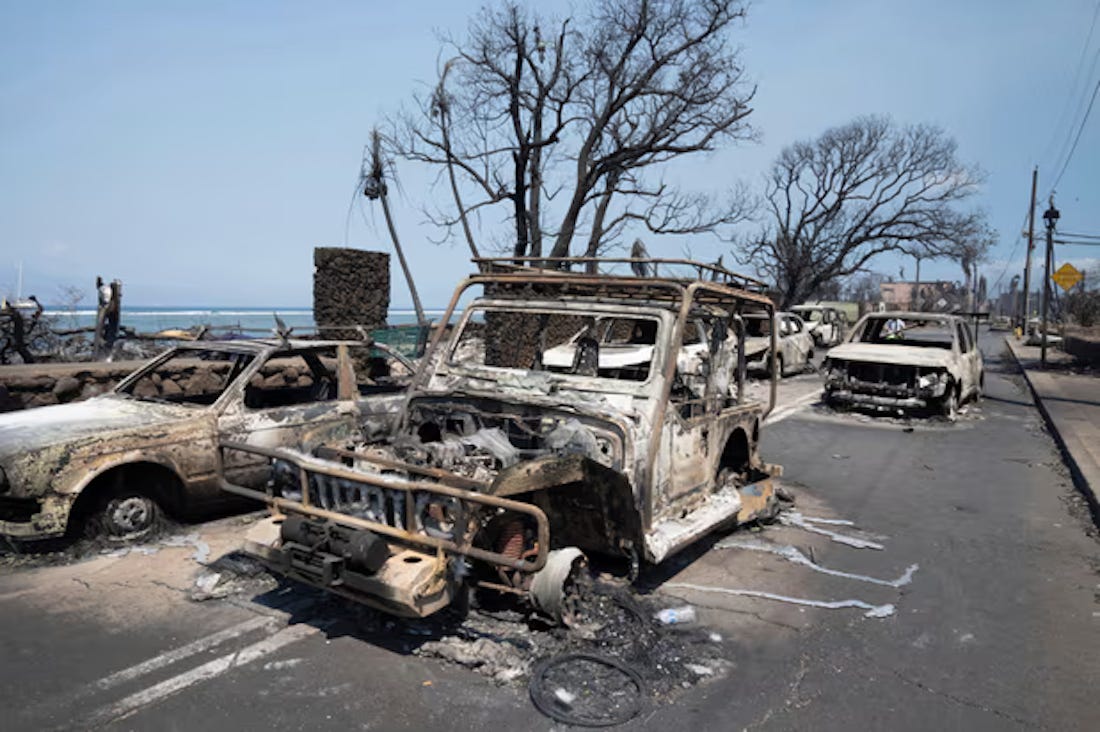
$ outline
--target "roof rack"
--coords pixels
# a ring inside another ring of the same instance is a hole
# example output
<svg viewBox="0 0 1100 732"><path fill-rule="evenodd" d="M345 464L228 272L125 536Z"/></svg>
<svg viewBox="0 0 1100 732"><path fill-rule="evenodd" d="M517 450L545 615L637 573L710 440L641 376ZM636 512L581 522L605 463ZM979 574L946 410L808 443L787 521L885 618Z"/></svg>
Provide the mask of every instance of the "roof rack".
<svg viewBox="0 0 1100 732"><path fill-rule="evenodd" d="M504 274L538 276L556 276L591 279L613 277L620 281L629 279L677 281L684 283L695 281L708 281L755 293L764 293L769 289L765 282L724 268L716 263L710 264L687 259L647 258L567 257L513 257L473 258L482 274ZM579 267L582 271L575 271L573 267Z"/></svg>

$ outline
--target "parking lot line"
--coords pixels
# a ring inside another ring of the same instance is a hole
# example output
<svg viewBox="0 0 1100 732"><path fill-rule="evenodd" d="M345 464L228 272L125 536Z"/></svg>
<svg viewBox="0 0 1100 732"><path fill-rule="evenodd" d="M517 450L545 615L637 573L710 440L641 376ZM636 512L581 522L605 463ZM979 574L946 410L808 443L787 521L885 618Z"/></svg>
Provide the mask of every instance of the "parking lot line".
<svg viewBox="0 0 1100 732"><path fill-rule="evenodd" d="M792 403L775 410L765 419L764 424L769 425L779 422L789 417L793 414L819 398L820 394L818 390L797 399Z"/></svg>
<svg viewBox="0 0 1100 732"><path fill-rule="evenodd" d="M105 690L169 665L188 657L215 647L229 640L265 626L275 626L275 619L265 616L257 616L238 624L204 637L180 647L166 652L140 663L107 676L92 685L95 690Z"/></svg>
<svg viewBox="0 0 1100 732"><path fill-rule="evenodd" d="M284 628L273 635L235 652L227 654L173 677L130 695L119 701L101 708L83 720L82 727L95 728L125 717L180 691L199 683L207 681L238 667L249 664L286 646L319 632L318 628L303 623Z"/></svg>

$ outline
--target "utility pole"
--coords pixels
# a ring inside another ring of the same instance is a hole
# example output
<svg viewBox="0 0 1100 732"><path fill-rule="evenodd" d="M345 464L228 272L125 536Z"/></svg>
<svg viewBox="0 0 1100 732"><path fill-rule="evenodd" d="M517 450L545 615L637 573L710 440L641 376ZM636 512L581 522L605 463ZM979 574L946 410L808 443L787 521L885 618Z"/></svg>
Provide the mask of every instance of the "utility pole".
<svg viewBox="0 0 1100 732"><path fill-rule="evenodd" d="M1044 274L1044 295L1042 303L1041 348L1041 367L1046 368L1047 336L1049 305L1051 294L1051 272L1053 253L1053 234L1057 221L1060 217L1060 213L1053 205L1053 192L1050 197L1048 210L1043 214L1043 218L1046 223L1046 252Z"/></svg>
<svg viewBox="0 0 1100 732"><path fill-rule="evenodd" d="M921 303L920 288L921 284L920 267L922 257L918 254L915 255L916 265L916 272L915 277L916 281L914 285L914 310L918 312L922 311Z"/></svg>
<svg viewBox="0 0 1100 732"><path fill-rule="evenodd" d="M1029 213L1028 241L1027 248L1023 284L1024 293L1023 298L1023 315L1021 325L1022 332L1026 338L1028 330L1028 323L1030 316L1030 277L1031 255L1034 245L1034 223L1036 203L1037 175L1037 166L1033 169Z"/></svg>

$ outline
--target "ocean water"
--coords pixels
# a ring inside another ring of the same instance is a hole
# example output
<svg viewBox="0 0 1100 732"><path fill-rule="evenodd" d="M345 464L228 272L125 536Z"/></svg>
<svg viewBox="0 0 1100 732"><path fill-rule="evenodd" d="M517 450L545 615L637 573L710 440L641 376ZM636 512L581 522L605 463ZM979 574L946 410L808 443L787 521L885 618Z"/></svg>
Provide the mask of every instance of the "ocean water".
<svg viewBox="0 0 1100 732"><path fill-rule="evenodd" d="M141 333L153 333L169 329L188 329L199 326L207 326L214 331L239 332L261 336L271 333L275 327L275 314L298 335L316 332L312 309L300 307L149 307L124 305L121 314L121 325ZM81 328L94 326L96 317L95 309L82 308L71 310L47 307L45 314L55 317L58 328ZM390 309L388 316L388 325L414 324L416 320L414 310ZM439 319L443 310L430 310L425 312L429 319Z"/></svg>

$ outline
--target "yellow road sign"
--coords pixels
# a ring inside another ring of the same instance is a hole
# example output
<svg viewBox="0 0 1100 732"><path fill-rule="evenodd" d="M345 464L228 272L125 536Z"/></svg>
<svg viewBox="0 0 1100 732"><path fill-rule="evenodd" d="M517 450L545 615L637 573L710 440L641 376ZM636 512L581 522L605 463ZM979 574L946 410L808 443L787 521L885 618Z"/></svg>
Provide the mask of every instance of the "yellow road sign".
<svg viewBox="0 0 1100 732"><path fill-rule="evenodd" d="M1051 275L1051 279L1066 291L1068 291L1083 279L1083 274L1069 263L1064 263L1056 272Z"/></svg>

